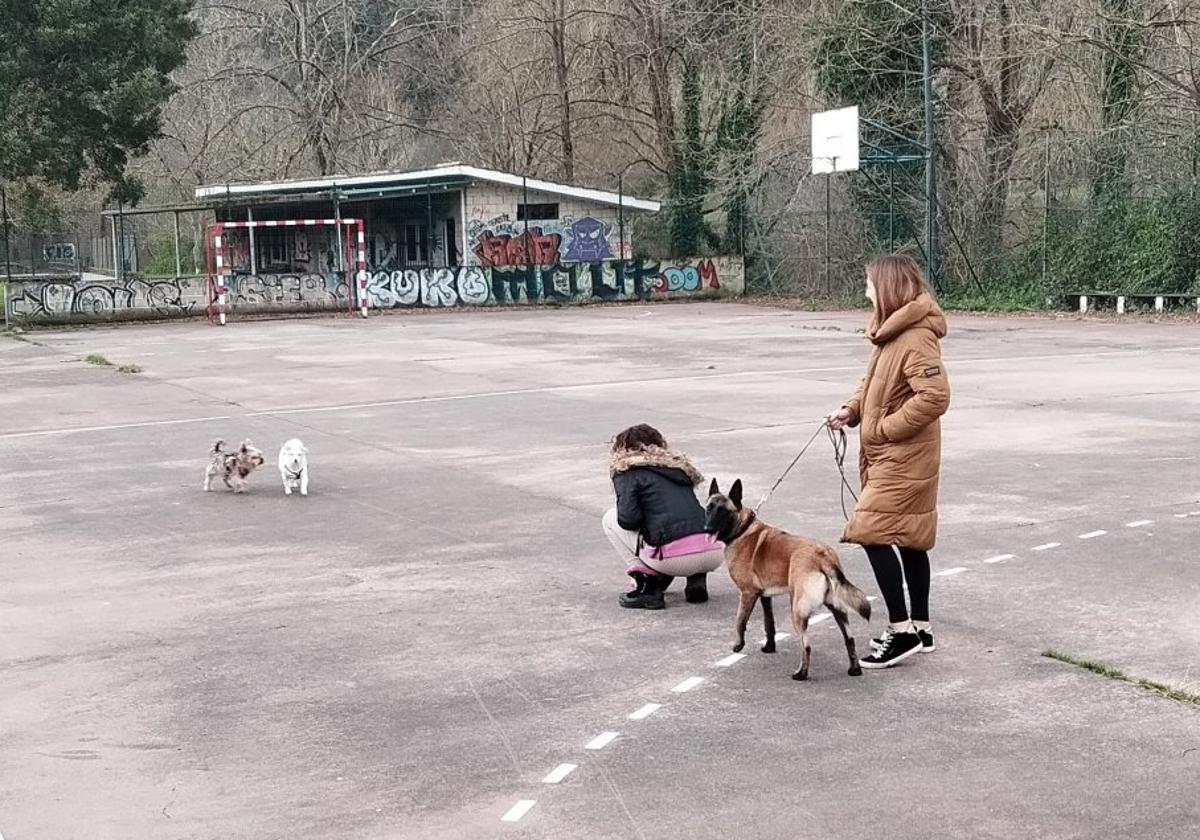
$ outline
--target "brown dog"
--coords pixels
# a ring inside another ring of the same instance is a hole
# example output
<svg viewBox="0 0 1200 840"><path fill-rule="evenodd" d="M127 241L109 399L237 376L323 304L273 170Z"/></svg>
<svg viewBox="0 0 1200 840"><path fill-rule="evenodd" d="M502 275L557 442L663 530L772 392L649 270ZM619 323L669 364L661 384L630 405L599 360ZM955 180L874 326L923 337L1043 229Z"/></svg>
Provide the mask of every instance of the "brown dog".
<svg viewBox="0 0 1200 840"><path fill-rule="evenodd" d="M790 534L758 520L754 511L742 505L742 484L740 479L733 484L728 495L722 494L715 479L711 483L706 512L705 530L723 542L730 575L740 594L734 651L739 652L744 648L746 627L756 601L762 603L767 638L762 652L775 653L775 628L771 596L789 592L793 623L803 645L803 663L792 679L807 680L811 654L807 636L809 619L821 604L829 609L844 637L850 663L849 676L862 675L853 638L848 631L848 612L853 610L869 622L871 610L867 597L843 575L837 553L830 546Z"/></svg>

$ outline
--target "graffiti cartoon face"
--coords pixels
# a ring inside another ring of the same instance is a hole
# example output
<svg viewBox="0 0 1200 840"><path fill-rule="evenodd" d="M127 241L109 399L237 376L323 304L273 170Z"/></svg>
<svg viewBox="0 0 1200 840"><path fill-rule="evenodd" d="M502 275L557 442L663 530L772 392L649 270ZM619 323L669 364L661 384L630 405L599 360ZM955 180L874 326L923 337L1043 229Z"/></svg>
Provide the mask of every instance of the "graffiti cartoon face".
<svg viewBox="0 0 1200 840"><path fill-rule="evenodd" d="M570 236L570 243L564 256L565 261L582 262L592 262L612 258L612 252L607 239L606 226L600 221L591 217L583 217L574 222L568 229Z"/></svg>

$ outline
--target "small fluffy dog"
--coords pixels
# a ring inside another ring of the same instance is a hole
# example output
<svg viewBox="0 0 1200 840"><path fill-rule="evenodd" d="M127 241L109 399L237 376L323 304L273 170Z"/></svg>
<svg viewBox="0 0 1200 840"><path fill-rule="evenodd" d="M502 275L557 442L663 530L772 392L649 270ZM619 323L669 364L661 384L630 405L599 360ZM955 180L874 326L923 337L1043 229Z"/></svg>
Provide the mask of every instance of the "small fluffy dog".
<svg viewBox="0 0 1200 840"><path fill-rule="evenodd" d="M278 460L278 465L284 488L285 494L291 495L294 487L298 487L301 496L308 496L309 470L307 456L307 450L301 440L294 438L285 442L279 451Z"/></svg>
<svg viewBox="0 0 1200 840"><path fill-rule="evenodd" d="M766 633L765 653L775 653L775 628L771 596L788 593L794 626L803 646L803 660L793 679L804 680L808 677L811 653L807 632L810 617L822 604L828 608L843 635L849 662L849 676L860 676L861 672L854 641L848 630L848 612L855 612L869 622L871 607L864 593L844 576L836 550L826 544L787 533L758 519L754 511L742 504L742 481L735 481L728 495L722 494L715 478L711 485L706 511L705 530L723 542L730 575L740 594L736 623L735 653L744 649L746 625L756 602L762 603Z"/></svg>
<svg viewBox="0 0 1200 840"><path fill-rule="evenodd" d="M213 478L221 476L225 486L230 488L236 493L244 493L248 486L248 476L256 469L264 464L265 460L261 452L251 444L250 439L244 439L238 450L232 452L224 450L225 441L217 440L210 451L209 462L206 469L203 490L210 491Z"/></svg>

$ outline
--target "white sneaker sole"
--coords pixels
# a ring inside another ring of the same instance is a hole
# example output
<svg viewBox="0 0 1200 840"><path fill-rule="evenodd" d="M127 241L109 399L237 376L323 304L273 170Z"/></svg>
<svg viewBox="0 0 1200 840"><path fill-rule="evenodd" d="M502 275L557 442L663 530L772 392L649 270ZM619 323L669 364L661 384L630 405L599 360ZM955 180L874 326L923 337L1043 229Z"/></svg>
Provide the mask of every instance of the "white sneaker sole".
<svg viewBox="0 0 1200 840"><path fill-rule="evenodd" d="M870 670L878 670L892 667L921 652L923 647L919 645L892 659L886 662L872 662L860 659L859 663L862 668Z"/></svg>
<svg viewBox="0 0 1200 840"><path fill-rule="evenodd" d="M882 649L882 645L873 640L869 644L871 650L875 653ZM934 652L936 649L936 645L931 645L929 646L922 646L921 653L925 654Z"/></svg>

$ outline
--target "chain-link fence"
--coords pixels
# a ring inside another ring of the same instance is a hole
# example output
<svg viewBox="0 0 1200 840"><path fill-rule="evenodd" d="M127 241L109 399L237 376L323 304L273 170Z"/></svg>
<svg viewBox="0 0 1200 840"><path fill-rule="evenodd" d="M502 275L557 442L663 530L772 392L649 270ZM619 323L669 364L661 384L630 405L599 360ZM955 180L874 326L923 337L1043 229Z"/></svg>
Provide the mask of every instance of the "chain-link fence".
<svg viewBox="0 0 1200 840"><path fill-rule="evenodd" d="M1191 135L1114 138L1048 129L1023 135L1015 146L999 150L989 140L967 140L941 146L938 158L938 284L945 293L969 296L1004 294L1032 305L1083 290L1170 293L1200 292L1200 184L1196 138ZM858 172L812 176L806 155L772 161L757 184L746 246L750 288L769 293L845 296L858 293L864 263L876 254L905 248L926 262L925 168L923 160L864 164Z"/></svg>

